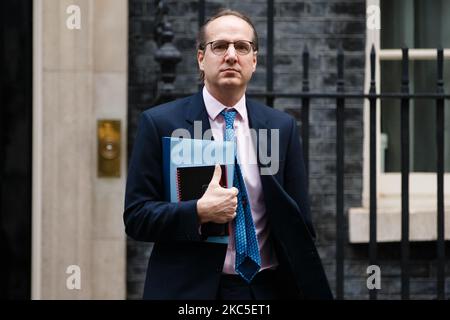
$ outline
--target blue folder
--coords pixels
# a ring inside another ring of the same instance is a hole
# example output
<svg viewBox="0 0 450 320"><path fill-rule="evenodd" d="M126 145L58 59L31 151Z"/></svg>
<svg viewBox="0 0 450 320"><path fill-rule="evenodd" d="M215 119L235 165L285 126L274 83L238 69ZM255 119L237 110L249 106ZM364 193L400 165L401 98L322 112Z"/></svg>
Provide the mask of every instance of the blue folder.
<svg viewBox="0 0 450 320"><path fill-rule="evenodd" d="M231 188L233 184L235 153L235 146L233 142L229 141L203 140L172 137L162 137L163 159L163 171L165 191L165 197L167 201L176 202L191 200L200 198L206 189L209 182L211 180L215 165L220 164L222 168L222 177L219 183L224 187ZM219 243L228 243L228 235L210 236L203 241ZM202 227L208 227L208 230L213 230L221 225L209 223L208 225L202 225Z"/></svg>

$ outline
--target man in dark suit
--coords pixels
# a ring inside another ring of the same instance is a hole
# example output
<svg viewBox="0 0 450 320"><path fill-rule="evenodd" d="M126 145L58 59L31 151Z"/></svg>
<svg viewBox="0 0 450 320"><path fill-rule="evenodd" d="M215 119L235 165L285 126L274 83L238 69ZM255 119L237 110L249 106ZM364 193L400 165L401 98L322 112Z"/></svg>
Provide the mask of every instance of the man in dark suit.
<svg viewBox="0 0 450 320"><path fill-rule="evenodd" d="M295 119L284 113L246 98L245 91L257 64L258 37L250 18L235 11L223 10L207 21L199 33L197 59L204 85L202 91L195 95L149 109L142 113L129 167L125 201L124 220L127 234L135 240L155 242L149 261L143 298L154 299L279 299L284 298L331 299L332 295L314 242L315 234L311 221L302 151ZM162 168L162 137L169 136L177 129L186 129L194 138L194 127L200 123L202 134L211 128L214 139L236 140L237 162L232 189L219 186L220 166L217 166L208 188L200 199L173 203L165 201ZM228 223L230 232L229 244L202 242L200 226L206 223ZM271 155L270 163L263 159L261 151ZM256 139L247 139L251 130L257 133ZM262 139L259 132L267 132L267 139ZM255 162L249 161L253 157Z"/></svg>

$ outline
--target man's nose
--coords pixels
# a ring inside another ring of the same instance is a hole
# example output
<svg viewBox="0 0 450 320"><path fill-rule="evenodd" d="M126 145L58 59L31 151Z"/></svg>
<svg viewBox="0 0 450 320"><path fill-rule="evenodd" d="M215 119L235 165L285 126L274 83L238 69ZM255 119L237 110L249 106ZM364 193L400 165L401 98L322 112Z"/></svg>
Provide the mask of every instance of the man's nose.
<svg viewBox="0 0 450 320"><path fill-rule="evenodd" d="M230 43L226 52L225 57L227 61L231 61L229 60L235 61L237 57L236 51L234 47L234 44Z"/></svg>

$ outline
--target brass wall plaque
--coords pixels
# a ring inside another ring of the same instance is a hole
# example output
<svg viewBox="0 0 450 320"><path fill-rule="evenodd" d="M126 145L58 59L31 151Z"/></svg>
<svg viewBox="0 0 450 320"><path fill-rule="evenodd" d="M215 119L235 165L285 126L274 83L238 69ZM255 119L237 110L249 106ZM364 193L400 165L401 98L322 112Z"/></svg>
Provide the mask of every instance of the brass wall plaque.
<svg viewBox="0 0 450 320"><path fill-rule="evenodd" d="M121 149L121 124L120 120L98 120L97 125L98 151L98 177L120 177Z"/></svg>

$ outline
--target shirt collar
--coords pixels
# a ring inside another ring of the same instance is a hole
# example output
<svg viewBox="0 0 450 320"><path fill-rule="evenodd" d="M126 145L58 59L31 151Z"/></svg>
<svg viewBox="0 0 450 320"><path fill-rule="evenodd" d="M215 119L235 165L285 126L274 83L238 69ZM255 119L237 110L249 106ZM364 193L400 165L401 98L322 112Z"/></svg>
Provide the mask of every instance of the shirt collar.
<svg viewBox="0 0 450 320"><path fill-rule="evenodd" d="M209 118L215 122L216 118L224 108L229 108L224 105L211 95L204 85L202 92L205 105ZM247 116L245 93L238 102L232 107L236 110L238 114L245 123Z"/></svg>

